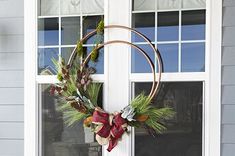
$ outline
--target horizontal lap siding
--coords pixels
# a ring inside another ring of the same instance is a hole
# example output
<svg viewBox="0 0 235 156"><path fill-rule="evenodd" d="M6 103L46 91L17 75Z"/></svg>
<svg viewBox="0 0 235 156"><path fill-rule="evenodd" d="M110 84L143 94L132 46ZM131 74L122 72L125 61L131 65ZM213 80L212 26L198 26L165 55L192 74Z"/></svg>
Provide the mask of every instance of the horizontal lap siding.
<svg viewBox="0 0 235 156"><path fill-rule="evenodd" d="M24 154L23 148L24 144L24 102L23 95L24 97L23 88L24 84L23 80L24 70L23 66L24 62L24 35L23 0L0 0L0 156L23 156Z"/></svg>
<svg viewBox="0 0 235 156"><path fill-rule="evenodd" d="M222 108L222 116L221 139L221 155L224 156L234 156L235 154L235 134L234 136L235 128L235 17L235 0L224 0L223 3L223 28L222 51Z"/></svg>

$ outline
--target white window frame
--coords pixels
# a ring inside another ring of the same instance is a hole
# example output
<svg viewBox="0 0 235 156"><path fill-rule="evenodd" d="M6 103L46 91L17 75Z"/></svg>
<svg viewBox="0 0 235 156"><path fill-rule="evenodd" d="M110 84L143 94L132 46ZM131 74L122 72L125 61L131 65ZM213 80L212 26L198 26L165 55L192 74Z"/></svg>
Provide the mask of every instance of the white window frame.
<svg viewBox="0 0 235 156"><path fill-rule="evenodd" d="M222 24L222 0L207 0L206 7L206 55L205 60L206 64L204 73L177 73L163 74L162 81L204 81L205 87L204 126L205 127L204 132L204 156L220 156L220 135L221 113L221 56ZM37 88L38 82L43 83L51 83L55 82L55 77L37 76L37 58L36 54L37 48L37 0L24 0L24 30L25 34L24 39L24 45L25 49L24 54L24 123L25 127L24 132L24 156L38 156L38 121L37 123L38 111L37 105L38 99L38 95ZM137 82L148 81L152 80L150 74L130 74L130 53L126 53L130 50L124 46L114 47L105 47L105 51L110 51L119 50L119 53L105 53L104 67L105 75L97 75L94 79L105 82L104 89L105 98L104 99L104 106L106 110L113 111L118 110L127 105L130 99L131 91L130 86L133 81ZM113 1L105 0L104 6L105 10L105 24L117 24L131 26L131 0L125 0ZM125 135L122 140L114 150L110 153L104 152L103 156L129 156L133 154L133 150L132 145L133 135ZM130 40L130 34L124 31L118 31L107 30L105 37L106 40L115 39L119 39ZM124 73L121 78L116 77L120 72ZM116 63L118 63L120 67L117 69ZM108 103L112 103L114 105L108 105ZM118 84L117 81L123 82ZM123 63L119 63L121 59ZM125 58L124 60L119 58Z"/></svg>

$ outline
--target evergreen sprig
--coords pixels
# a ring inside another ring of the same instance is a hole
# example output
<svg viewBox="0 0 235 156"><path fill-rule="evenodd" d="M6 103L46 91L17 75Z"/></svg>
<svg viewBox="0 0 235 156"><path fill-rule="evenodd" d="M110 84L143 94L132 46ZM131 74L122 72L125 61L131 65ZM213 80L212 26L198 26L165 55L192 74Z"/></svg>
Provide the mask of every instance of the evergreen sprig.
<svg viewBox="0 0 235 156"><path fill-rule="evenodd" d="M131 105L135 111L136 112L136 116L135 114L136 121L132 121L132 123L129 123L134 125L137 127L141 127L141 126L146 124L147 125L147 128L151 128L155 130L156 132L161 133L167 128L162 124L164 120L165 120L169 119L173 117L175 113L172 108L167 107L163 108L157 108L151 105L151 101L149 97L144 95L144 93L142 93L132 100ZM146 127L146 126L144 127L145 129Z"/></svg>

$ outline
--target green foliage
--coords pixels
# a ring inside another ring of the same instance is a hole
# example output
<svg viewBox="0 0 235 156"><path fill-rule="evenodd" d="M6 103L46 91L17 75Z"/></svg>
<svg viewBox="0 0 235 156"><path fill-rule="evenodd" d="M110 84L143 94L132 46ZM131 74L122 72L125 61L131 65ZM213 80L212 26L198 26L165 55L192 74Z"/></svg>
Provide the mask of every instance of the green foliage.
<svg viewBox="0 0 235 156"><path fill-rule="evenodd" d="M79 42L78 40L76 50L79 57L82 57L84 52L83 49L83 44L80 40Z"/></svg>
<svg viewBox="0 0 235 156"><path fill-rule="evenodd" d="M57 75L57 79L60 81L64 80L63 79L63 77L61 73L58 73Z"/></svg>
<svg viewBox="0 0 235 156"><path fill-rule="evenodd" d="M104 20L101 20L98 25L96 29L97 30L97 34L102 34L104 30Z"/></svg>
<svg viewBox="0 0 235 156"><path fill-rule="evenodd" d="M89 114L87 114L79 112L71 107L70 105L66 104L62 104L60 108L59 106L59 111L63 112L63 118L64 122L67 126L71 126L79 122L81 122L81 120L83 120L89 116Z"/></svg>
<svg viewBox="0 0 235 156"><path fill-rule="evenodd" d="M96 47L94 47L91 53L91 59L93 62L97 62L99 54L98 49L97 51Z"/></svg>
<svg viewBox="0 0 235 156"><path fill-rule="evenodd" d="M148 98L150 97L145 96L144 93L141 93L141 94L136 97L136 98L132 100L131 105L135 110L136 113L139 114L143 114L148 108L148 107L151 102L152 101Z"/></svg>
<svg viewBox="0 0 235 156"><path fill-rule="evenodd" d="M175 113L173 110L173 109L167 107L165 108L156 108L150 105L151 103L151 102L150 98L142 93L143 94L138 95L135 99L132 100L131 105L135 110L136 114L136 116L147 115L148 117L148 118L144 123L148 126L154 129L156 132L161 133L167 128L160 122L163 122L163 120L169 119L173 117ZM136 121L136 122L129 123L135 126L135 127L139 127L141 124L140 122Z"/></svg>
<svg viewBox="0 0 235 156"><path fill-rule="evenodd" d="M162 133L162 131L166 130L166 127L160 122L163 122L163 120L169 119L173 117L175 113L174 112L171 108L162 108L158 109L153 107L149 107L145 114L149 116L149 117L145 122L149 127L153 128L156 132L161 133Z"/></svg>
<svg viewBox="0 0 235 156"><path fill-rule="evenodd" d="M99 105L97 104L99 92L100 92L101 84L97 83L91 83L88 87L87 89L87 93L89 98L95 107Z"/></svg>

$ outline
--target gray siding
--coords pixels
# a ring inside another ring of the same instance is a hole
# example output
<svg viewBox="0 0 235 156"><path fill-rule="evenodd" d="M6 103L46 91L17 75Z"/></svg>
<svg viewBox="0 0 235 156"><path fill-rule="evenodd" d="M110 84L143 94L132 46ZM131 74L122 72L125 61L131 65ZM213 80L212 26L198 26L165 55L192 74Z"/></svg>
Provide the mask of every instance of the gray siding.
<svg viewBox="0 0 235 156"><path fill-rule="evenodd" d="M235 154L235 134L234 136L235 128L235 37L235 4L235 0L224 0L223 3L223 30L222 53L222 115L221 138L221 156L234 156Z"/></svg>
<svg viewBox="0 0 235 156"><path fill-rule="evenodd" d="M24 38L23 36L24 32L23 25L24 27L23 10L23 0L0 0L0 76L0 139L0 156L24 156L23 148L24 138L23 132L24 128L23 115L23 78L23 51L24 47L23 42Z"/></svg>

